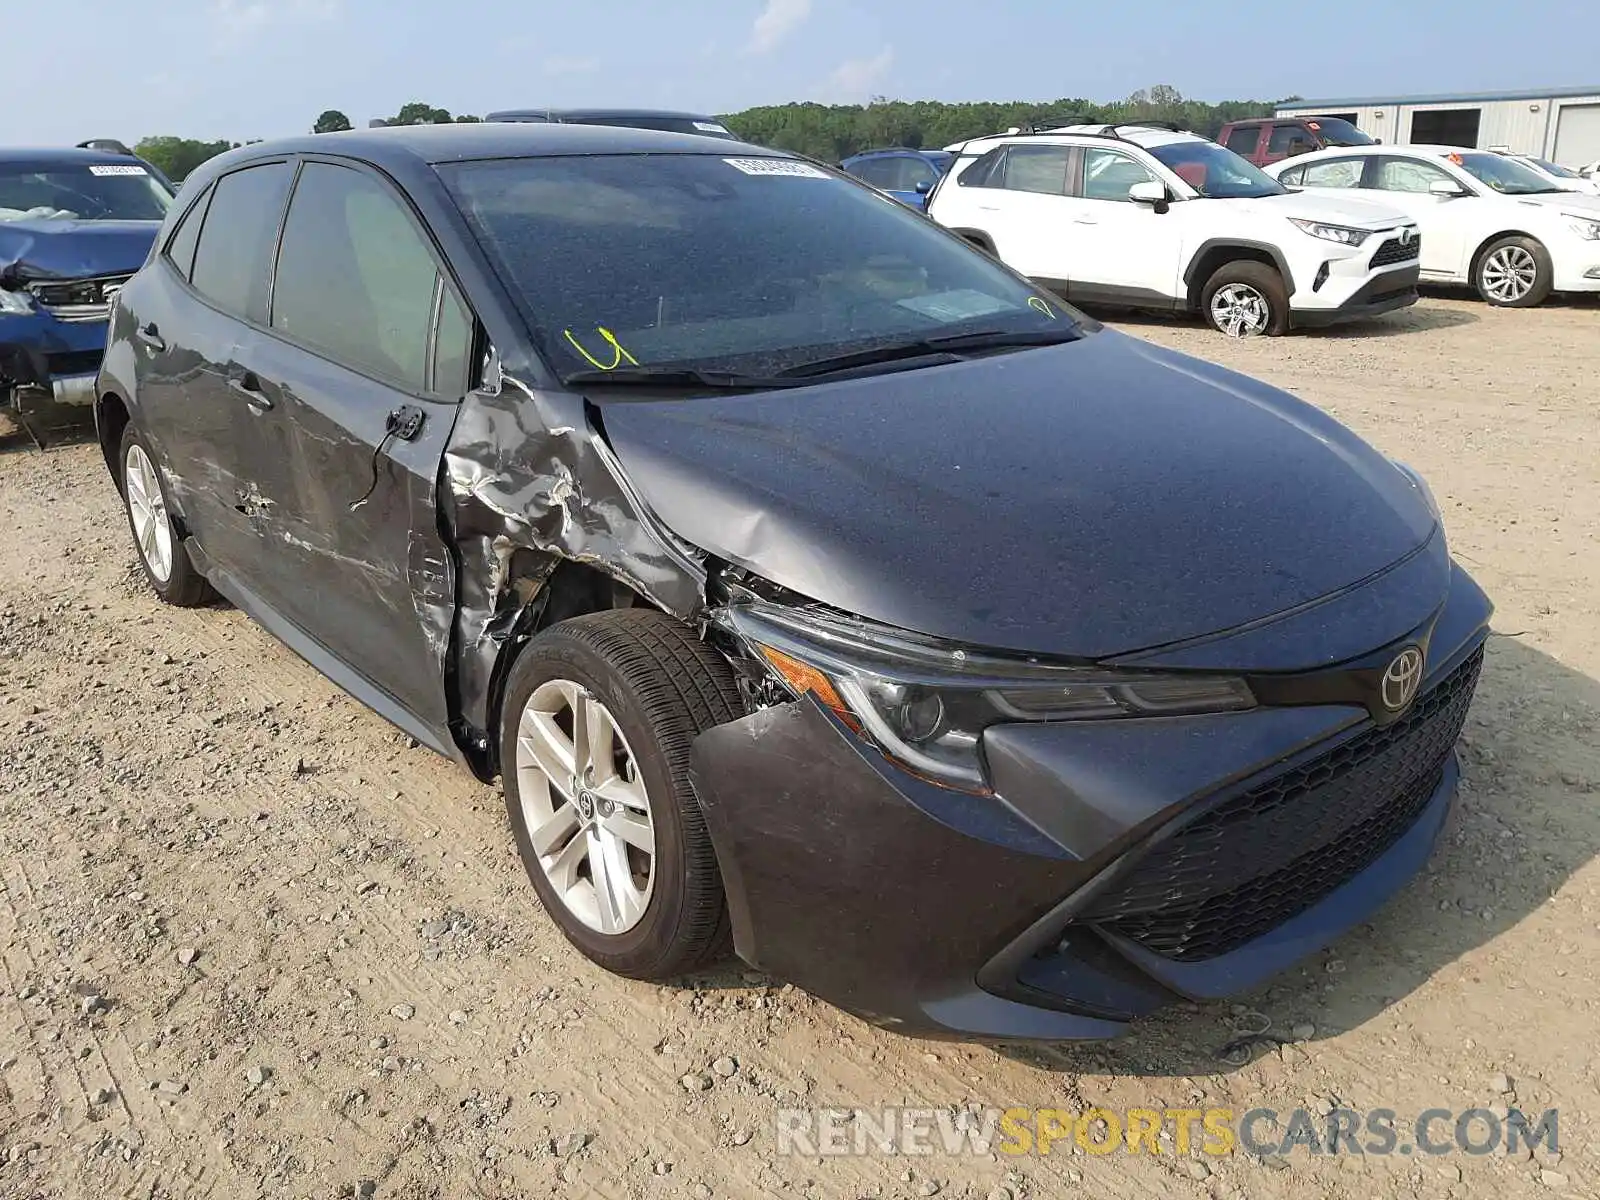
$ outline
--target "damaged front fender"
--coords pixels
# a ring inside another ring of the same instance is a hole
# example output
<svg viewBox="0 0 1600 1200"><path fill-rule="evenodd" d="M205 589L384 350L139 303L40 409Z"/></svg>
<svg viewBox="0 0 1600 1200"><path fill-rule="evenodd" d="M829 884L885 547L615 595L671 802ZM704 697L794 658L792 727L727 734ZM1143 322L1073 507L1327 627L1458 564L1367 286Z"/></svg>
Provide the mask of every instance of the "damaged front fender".
<svg viewBox="0 0 1600 1200"><path fill-rule="evenodd" d="M598 417L579 395L536 388L501 370L491 358L486 384L465 399L444 457L442 499L447 525L460 559L460 585L453 632L453 689L459 701L457 736L480 757L491 752L499 686L515 650L538 626L551 592L548 585L563 562L585 564L681 620L699 620L706 604L706 570L702 555L666 529L637 495L605 441Z"/></svg>

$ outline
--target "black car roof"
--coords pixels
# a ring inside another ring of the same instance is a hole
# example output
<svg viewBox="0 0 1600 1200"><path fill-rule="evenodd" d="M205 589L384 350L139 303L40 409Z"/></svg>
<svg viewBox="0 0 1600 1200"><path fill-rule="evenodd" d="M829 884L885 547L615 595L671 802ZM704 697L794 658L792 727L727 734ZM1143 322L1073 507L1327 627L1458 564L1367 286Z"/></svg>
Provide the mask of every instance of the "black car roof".
<svg viewBox="0 0 1600 1200"><path fill-rule="evenodd" d="M694 112L671 110L616 108L572 108L562 109L540 108L522 108L489 113L484 119L491 122L524 120L560 122L565 121L659 119L672 119L721 123L716 117Z"/></svg>
<svg viewBox="0 0 1600 1200"><path fill-rule="evenodd" d="M442 125L397 126L294 137L257 143L235 150L205 165L236 166L252 160L286 154L332 154L361 159L400 172L415 165L503 158L651 153L726 154L737 144L726 139L618 126L483 122ZM791 157L783 152L749 145L744 152L756 156Z"/></svg>
<svg viewBox="0 0 1600 1200"><path fill-rule="evenodd" d="M35 166L43 168L65 166L108 165L129 165L129 156L106 151L61 147L37 147L15 148L0 147L0 164L11 166Z"/></svg>

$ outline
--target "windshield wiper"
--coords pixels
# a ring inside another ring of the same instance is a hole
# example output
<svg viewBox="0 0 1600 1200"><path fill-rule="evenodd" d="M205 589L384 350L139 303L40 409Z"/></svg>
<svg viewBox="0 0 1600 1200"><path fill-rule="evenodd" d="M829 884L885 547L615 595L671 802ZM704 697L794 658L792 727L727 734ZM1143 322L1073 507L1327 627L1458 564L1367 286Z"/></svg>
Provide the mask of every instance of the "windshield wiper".
<svg viewBox="0 0 1600 1200"><path fill-rule="evenodd" d="M794 386L796 382L785 378L750 376L721 371L665 366L586 370L566 374L563 379L569 384L600 384L609 386L706 388L721 390L752 390Z"/></svg>
<svg viewBox="0 0 1600 1200"><path fill-rule="evenodd" d="M1076 327L1042 330L1013 331L995 330L917 339L805 362L778 372L783 379L804 379L850 371L904 360L930 359L929 366L961 361L962 354L981 350L1048 346L1080 340L1082 333Z"/></svg>

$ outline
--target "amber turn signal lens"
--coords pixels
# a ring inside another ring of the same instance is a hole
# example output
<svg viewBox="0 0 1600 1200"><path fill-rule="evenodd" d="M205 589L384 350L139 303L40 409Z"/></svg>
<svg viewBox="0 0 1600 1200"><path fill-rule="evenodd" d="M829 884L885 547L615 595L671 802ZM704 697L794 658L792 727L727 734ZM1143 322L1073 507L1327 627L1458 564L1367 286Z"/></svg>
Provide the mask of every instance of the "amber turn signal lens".
<svg viewBox="0 0 1600 1200"><path fill-rule="evenodd" d="M830 680L819 669L762 644L759 649L772 667L797 695L811 694L853 728L858 728L858 723L839 696Z"/></svg>

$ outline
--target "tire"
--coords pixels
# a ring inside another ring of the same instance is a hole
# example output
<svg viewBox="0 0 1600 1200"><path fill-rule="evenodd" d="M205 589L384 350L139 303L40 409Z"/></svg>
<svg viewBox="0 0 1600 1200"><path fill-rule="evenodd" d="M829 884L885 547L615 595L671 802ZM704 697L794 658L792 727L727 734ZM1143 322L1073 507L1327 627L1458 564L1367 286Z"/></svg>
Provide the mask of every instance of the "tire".
<svg viewBox="0 0 1600 1200"><path fill-rule="evenodd" d="M131 423L124 429L120 445L118 482L138 559L149 586L164 602L179 607L200 607L215 600L215 593L205 578L195 569L171 516L164 484L149 447Z"/></svg>
<svg viewBox="0 0 1600 1200"><path fill-rule="evenodd" d="M722 876L688 773L690 746L701 731L745 715L730 666L686 626L652 609L614 610L564 621L533 638L511 669L501 716L500 751L503 789L518 852L548 914L582 953L616 975L665 982L726 956L731 942ZM558 788L538 762L568 763L582 757L572 716L581 709L591 712L591 722L606 721L613 753L601 755L588 786L573 787L570 777ZM539 756L529 747L552 744L543 740L549 731L568 737L567 757ZM647 827L652 851L647 862L638 842ZM594 718L590 702L599 702L601 717ZM638 803L642 799L645 824L639 821ZM631 843L613 831L626 828Z"/></svg>
<svg viewBox="0 0 1600 1200"><path fill-rule="evenodd" d="M1515 308L1535 307L1547 300L1553 289L1553 264L1545 247L1535 239L1521 236L1508 236L1496 240L1482 251L1474 267L1473 282L1481 298L1492 306Z"/></svg>
<svg viewBox="0 0 1600 1200"><path fill-rule="evenodd" d="M1213 273L1202 292L1201 303L1202 313L1210 326L1230 337L1279 336L1288 331L1290 320L1288 293L1281 274L1275 267L1251 260L1236 260L1225 264Z"/></svg>

